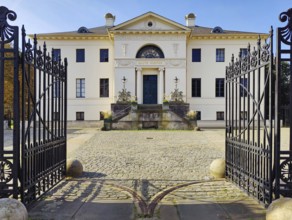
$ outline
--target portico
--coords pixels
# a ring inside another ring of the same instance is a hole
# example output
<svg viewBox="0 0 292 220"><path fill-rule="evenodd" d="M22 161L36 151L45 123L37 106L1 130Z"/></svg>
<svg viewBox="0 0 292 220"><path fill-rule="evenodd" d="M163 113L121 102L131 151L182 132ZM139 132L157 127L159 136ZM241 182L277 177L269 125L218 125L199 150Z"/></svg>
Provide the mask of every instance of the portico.
<svg viewBox="0 0 292 220"><path fill-rule="evenodd" d="M135 95L137 99L138 104L162 104L165 92L165 71L164 73L165 68L163 67L157 67L151 66L153 67L139 66L141 67L136 67L136 72L135 76L136 80L135 87Z"/></svg>

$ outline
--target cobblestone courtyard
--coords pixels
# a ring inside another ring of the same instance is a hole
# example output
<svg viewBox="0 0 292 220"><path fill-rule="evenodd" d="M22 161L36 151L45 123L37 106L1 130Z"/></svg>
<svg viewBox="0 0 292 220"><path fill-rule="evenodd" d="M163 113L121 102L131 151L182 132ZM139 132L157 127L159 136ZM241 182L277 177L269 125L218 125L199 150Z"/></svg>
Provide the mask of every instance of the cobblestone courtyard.
<svg viewBox="0 0 292 220"><path fill-rule="evenodd" d="M212 179L209 174L210 163L215 159L224 157L225 133L224 129L208 129L201 131L156 131L152 130L136 131L100 131L92 128L71 130L68 135L68 158L75 158L81 161L84 168L84 172L82 178L70 179L62 182L47 194L47 197L37 204L30 212L31 219L100 219L104 220L157 219L169 220L214 219L264 219L265 210L233 185L223 179L217 180Z"/></svg>
<svg viewBox="0 0 292 220"><path fill-rule="evenodd" d="M105 179L139 179L172 180L203 180L209 177L209 166L212 161L217 158L224 158L224 134L223 130L208 130L199 132L189 131L120 131L98 132L81 147L77 150L69 154L69 157L75 157L82 161L86 172L84 176L89 177L99 177ZM68 148L71 148L69 143Z"/></svg>

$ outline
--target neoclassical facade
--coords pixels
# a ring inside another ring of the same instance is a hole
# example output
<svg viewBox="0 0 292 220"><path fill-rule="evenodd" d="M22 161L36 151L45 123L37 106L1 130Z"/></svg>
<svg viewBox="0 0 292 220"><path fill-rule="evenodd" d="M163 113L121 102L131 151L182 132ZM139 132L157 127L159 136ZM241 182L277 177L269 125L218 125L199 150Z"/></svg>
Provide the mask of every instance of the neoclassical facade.
<svg viewBox="0 0 292 220"><path fill-rule="evenodd" d="M260 33L253 33L237 31L229 31L217 26L209 28L196 25L196 16L192 13L185 16L187 24L183 25L152 12L148 12L120 24L115 25L115 16L109 13L105 15L105 26L93 28L80 27L77 31L59 33L37 34L39 41L46 41L47 47L55 53L68 58L68 120L99 120L101 111L110 110L111 104L116 102L120 91L125 87L139 104L162 104L164 99L170 99L170 95L176 87L182 92L184 101L190 104L190 109L197 111L199 119L203 121L224 121L225 101L224 81L225 77L225 67L230 62L232 54L246 53L246 48L249 42L253 48Z"/></svg>

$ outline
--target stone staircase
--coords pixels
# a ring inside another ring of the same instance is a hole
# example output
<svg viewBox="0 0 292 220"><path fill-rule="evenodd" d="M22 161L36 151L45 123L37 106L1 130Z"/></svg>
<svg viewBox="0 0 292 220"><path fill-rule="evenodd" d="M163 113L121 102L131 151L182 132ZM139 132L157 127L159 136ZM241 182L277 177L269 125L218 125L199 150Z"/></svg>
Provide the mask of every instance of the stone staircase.
<svg viewBox="0 0 292 220"><path fill-rule="evenodd" d="M189 109L189 104L185 103L181 104L172 104L165 106L157 104L158 105L149 104L137 105L136 107L132 107L129 111L129 107L125 106L121 107L113 106L116 104L112 104L113 118L111 129L122 130L150 129L175 130L190 130L194 129L193 123L184 117ZM115 109L119 109L119 111L115 111ZM123 111L123 114L119 113Z"/></svg>

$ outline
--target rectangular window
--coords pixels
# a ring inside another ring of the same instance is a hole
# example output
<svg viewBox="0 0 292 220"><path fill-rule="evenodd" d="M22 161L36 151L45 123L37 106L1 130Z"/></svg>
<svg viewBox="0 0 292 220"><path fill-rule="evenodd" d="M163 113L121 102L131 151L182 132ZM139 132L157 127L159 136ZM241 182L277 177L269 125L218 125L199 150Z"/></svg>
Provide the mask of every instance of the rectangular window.
<svg viewBox="0 0 292 220"><path fill-rule="evenodd" d="M53 112L52 118L53 117L52 119L55 121L60 120L60 113L58 112Z"/></svg>
<svg viewBox="0 0 292 220"><path fill-rule="evenodd" d="M201 120L201 111L196 111L197 113L196 118L197 120Z"/></svg>
<svg viewBox="0 0 292 220"><path fill-rule="evenodd" d="M246 97L247 95L247 89L248 83L248 79L244 78L241 78L240 81L240 96L242 97Z"/></svg>
<svg viewBox="0 0 292 220"><path fill-rule="evenodd" d="M109 62L109 50L107 49L100 49L100 62Z"/></svg>
<svg viewBox="0 0 292 220"><path fill-rule="evenodd" d="M85 79L76 79L76 98L85 98Z"/></svg>
<svg viewBox="0 0 292 220"><path fill-rule="evenodd" d="M201 49L192 49L192 62L201 62Z"/></svg>
<svg viewBox="0 0 292 220"><path fill-rule="evenodd" d="M76 112L76 120L84 120L84 112Z"/></svg>
<svg viewBox="0 0 292 220"><path fill-rule="evenodd" d="M103 78L105 79L100 79L100 97L109 97L109 79L107 78Z"/></svg>
<svg viewBox="0 0 292 220"><path fill-rule="evenodd" d="M52 52L52 60L54 61L58 61L61 56L61 49L53 49Z"/></svg>
<svg viewBox="0 0 292 220"><path fill-rule="evenodd" d="M241 57L243 57L247 56L248 52L247 48L240 48L240 53Z"/></svg>
<svg viewBox="0 0 292 220"><path fill-rule="evenodd" d="M53 88L53 97L56 98L60 98L61 96L60 86L61 82L60 81L56 81L55 83L54 81Z"/></svg>
<svg viewBox="0 0 292 220"><path fill-rule="evenodd" d="M100 119L100 120L104 120L104 116L103 112L101 112L99 113Z"/></svg>
<svg viewBox="0 0 292 220"><path fill-rule="evenodd" d="M221 112L216 112L216 120L224 120L224 112L222 111L223 112L219 111Z"/></svg>
<svg viewBox="0 0 292 220"><path fill-rule="evenodd" d="M76 62L85 62L85 49L76 49Z"/></svg>
<svg viewBox="0 0 292 220"><path fill-rule="evenodd" d="M193 78L192 81L192 97L201 97L201 79L199 78Z"/></svg>
<svg viewBox="0 0 292 220"><path fill-rule="evenodd" d="M225 60L225 49L219 48L221 49L216 49L216 62L224 62Z"/></svg>
<svg viewBox="0 0 292 220"><path fill-rule="evenodd" d="M247 111L241 111L240 115L240 119L243 120L247 120Z"/></svg>
<svg viewBox="0 0 292 220"><path fill-rule="evenodd" d="M215 84L216 88L216 97L224 97L224 78L216 78L216 86Z"/></svg>

